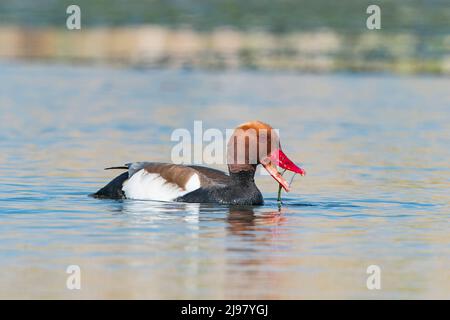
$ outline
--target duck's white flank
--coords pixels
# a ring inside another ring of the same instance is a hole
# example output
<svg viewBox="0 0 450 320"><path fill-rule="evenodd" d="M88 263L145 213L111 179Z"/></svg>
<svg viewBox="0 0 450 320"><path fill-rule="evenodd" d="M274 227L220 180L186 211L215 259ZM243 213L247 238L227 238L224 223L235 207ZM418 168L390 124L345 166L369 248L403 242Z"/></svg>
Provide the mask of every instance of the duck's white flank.
<svg viewBox="0 0 450 320"><path fill-rule="evenodd" d="M174 183L169 182L156 173L148 173L146 170L142 169L132 175L128 180L124 182L122 189L125 194L126 198L140 200L172 201L181 196L200 188L200 180L198 174L193 174L189 179L183 188Z"/></svg>

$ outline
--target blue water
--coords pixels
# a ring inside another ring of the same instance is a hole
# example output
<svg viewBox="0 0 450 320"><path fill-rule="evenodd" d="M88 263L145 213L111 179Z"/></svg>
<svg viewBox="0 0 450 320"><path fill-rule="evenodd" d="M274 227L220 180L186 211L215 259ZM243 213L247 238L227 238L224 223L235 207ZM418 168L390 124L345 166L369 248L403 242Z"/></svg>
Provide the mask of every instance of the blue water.
<svg viewBox="0 0 450 320"><path fill-rule="evenodd" d="M4 63L0 64L0 221L0 298L270 298L450 298L450 92L450 78L425 76L355 75L350 74L316 75L246 71L215 72L115 69L107 67ZM291 193L283 195L283 206L279 209L276 199L277 186L269 176L256 176L257 183L266 198L265 206L237 207L127 200L121 201L93 199L87 196L118 174L102 168L134 161L170 161L173 142L169 137L176 128L192 129L195 120L203 120L203 128L230 129L243 122L255 119L265 121L279 129L285 152L308 171L306 177L295 177ZM379 265L381 272L381 290L369 290L366 285L368 265ZM81 290L69 290L66 285L68 265L78 265L81 270Z"/></svg>

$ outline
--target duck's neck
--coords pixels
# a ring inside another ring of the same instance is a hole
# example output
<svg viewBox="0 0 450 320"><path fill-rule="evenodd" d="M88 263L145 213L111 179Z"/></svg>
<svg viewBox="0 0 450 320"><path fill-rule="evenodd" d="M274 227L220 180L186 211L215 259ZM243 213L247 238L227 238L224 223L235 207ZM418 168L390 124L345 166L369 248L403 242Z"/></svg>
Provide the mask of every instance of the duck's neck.
<svg viewBox="0 0 450 320"><path fill-rule="evenodd" d="M234 204L245 204L256 205L263 204L264 201L261 193L257 187L254 178L256 170L256 164L247 170L229 170L229 174L231 179L231 184L228 188L232 197L230 202Z"/></svg>
<svg viewBox="0 0 450 320"><path fill-rule="evenodd" d="M235 184L244 185L254 184L254 182L255 170L246 170L248 171L229 172L230 176L232 180Z"/></svg>

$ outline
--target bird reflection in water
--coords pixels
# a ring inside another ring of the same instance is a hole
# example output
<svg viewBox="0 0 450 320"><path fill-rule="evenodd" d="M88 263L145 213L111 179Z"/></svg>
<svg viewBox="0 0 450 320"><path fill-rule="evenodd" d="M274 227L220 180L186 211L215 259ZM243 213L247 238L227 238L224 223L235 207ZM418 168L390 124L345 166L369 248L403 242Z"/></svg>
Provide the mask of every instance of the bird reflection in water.
<svg viewBox="0 0 450 320"><path fill-rule="evenodd" d="M215 204L194 204L146 201L125 200L123 201L108 201L107 205L113 214L113 220L108 223L118 232L122 232L121 250L114 250L114 263L123 265L131 269L136 256L128 257L129 253L138 251L149 270L146 276L154 276L151 270L155 265L164 264L169 259L176 261L176 267L170 268L170 278L180 282L176 285L192 292L197 292L204 282L217 281L222 284L223 292L235 292L236 297L248 298L257 294L263 298L270 299L277 298L272 292L263 293L244 290L259 282L259 287L270 288L278 286L285 281L281 273L273 270L283 270L291 265L289 253L292 249L293 241L292 236L284 226L290 218L285 214L290 211L284 207L280 209L270 205L261 207L243 206L223 206ZM209 270L213 277L205 276L205 267ZM166 255L169 249L176 254ZM138 285L133 282L128 286Z"/></svg>
<svg viewBox="0 0 450 320"><path fill-rule="evenodd" d="M287 233L283 235L282 227L287 220L285 208L274 208L247 206L222 206L211 204L181 203L171 202L144 201L127 200L113 203L112 211L116 214L125 214L129 216L121 220L122 225L153 229L166 228L170 225L179 233L184 231L191 234L190 238L205 237L207 233L200 232L212 227L214 222L227 221L225 232L229 236L239 236L241 240L247 242L251 241L260 244L266 243L271 247L276 246L282 248L288 244L284 241L278 241L282 237L286 237ZM252 250L256 248L247 245L238 249L239 251L247 249ZM226 249L233 250L234 246L230 244Z"/></svg>
<svg viewBox="0 0 450 320"><path fill-rule="evenodd" d="M226 219L228 223L228 230L233 234L252 237L257 237L257 231L261 231L264 229L270 230L270 234L276 233L277 228L266 228L271 226L276 227L282 225L286 218L282 212L282 208L272 211L255 213L253 206L229 206L229 213Z"/></svg>
<svg viewBox="0 0 450 320"><path fill-rule="evenodd" d="M264 208L251 206L221 206L209 204L187 203L148 201L127 200L122 201L115 201L111 203L110 211L116 214L129 214L134 216L134 218L139 218L135 222L145 223L154 222L160 220L169 220L182 217L184 221L201 223L203 221L220 220L225 219L228 223L228 230L235 234L245 233L247 231L254 231L261 227L268 226L281 226L286 219L284 214L285 210L281 208L266 211ZM216 215L221 213L225 214L225 217L221 216Z"/></svg>

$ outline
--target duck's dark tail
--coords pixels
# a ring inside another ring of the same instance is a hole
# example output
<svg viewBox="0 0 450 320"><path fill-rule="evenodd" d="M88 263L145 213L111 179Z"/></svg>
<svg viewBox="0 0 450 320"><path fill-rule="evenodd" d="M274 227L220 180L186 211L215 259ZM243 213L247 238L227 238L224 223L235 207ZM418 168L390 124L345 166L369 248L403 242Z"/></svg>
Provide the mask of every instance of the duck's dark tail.
<svg viewBox="0 0 450 320"><path fill-rule="evenodd" d="M103 170L121 169L124 170L128 170L128 166L117 166L113 167L108 167Z"/></svg>
<svg viewBox="0 0 450 320"><path fill-rule="evenodd" d="M121 199L125 199L125 195L123 191L122 190L123 183L129 178L129 172L125 172L115 178L104 187L99 190L96 193L89 195L96 198ZM113 167L109 168L104 169L129 169L126 167Z"/></svg>

